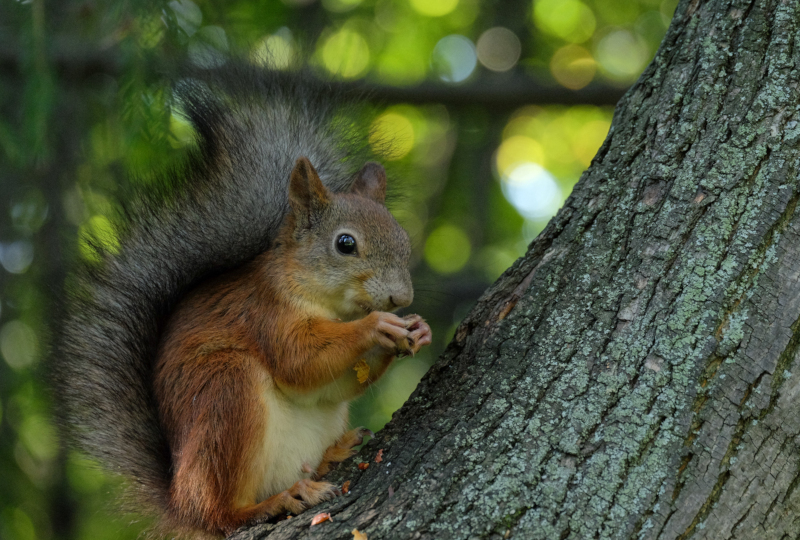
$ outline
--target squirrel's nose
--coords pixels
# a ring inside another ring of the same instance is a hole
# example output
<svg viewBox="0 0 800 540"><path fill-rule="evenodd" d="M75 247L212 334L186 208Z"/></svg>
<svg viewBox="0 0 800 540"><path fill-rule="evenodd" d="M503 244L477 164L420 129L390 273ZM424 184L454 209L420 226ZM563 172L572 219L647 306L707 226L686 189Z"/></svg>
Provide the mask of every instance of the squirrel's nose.
<svg viewBox="0 0 800 540"><path fill-rule="evenodd" d="M390 295L389 299L394 309L395 308L407 307L406 306L410 305L413 299L413 293L397 293Z"/></svg>

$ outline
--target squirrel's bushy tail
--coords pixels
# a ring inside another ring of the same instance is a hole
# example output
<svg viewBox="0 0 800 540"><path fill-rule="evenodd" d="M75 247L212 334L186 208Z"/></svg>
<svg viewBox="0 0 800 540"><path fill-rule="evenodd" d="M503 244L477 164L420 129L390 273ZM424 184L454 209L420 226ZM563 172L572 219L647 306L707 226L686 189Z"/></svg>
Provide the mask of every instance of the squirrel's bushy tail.
<svg viewBox="0 0 800 540"><path fill-rule="evenodd" d="M184 78L175 86L179 102L198 134L198 148L186 165L165 181L174 188L138 194L115 223L120 248L111 251L98 248L101 263L87 263L73 275L67 292L66 311L54 351L53 368L57 407L71 440L110 470L128 477L138 499L157 509L165 509L171 473L170 451L161 429L151 387L151 373L162 327L177 301L199 281L242 264L268 248L286 212L289 174L297 157L308 156L327 186L336 192L348 189L355 173L366 160L366 133L354 133L341 111L348 100L336 97L324 83L314 82L302 76L277 73L241 65L232 65Z"/></svg>

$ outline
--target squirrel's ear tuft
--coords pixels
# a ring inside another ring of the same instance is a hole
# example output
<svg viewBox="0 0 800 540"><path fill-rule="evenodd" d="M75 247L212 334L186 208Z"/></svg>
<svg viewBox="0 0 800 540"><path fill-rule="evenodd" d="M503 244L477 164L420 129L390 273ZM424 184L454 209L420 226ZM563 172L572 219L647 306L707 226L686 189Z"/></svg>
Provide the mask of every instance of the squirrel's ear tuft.
<svg viewBox="0 0 800 540"><path fill-rule="evenodd" d="M386 185L387 181L384 167L378 163L374 162L367 162L358 173L352 187L351 192L371 199L383 205L386 195Z"/></svg>
<svg viewBox="0 0 800 540"><path fill-rule="evenodd" d="M330 193L323 184L318 174L307 157L300 157L296 162L290 176L289 193L289 202L296 219L297 227L308 228L313 224L313 216L327 206L331 201Z"/></svg>

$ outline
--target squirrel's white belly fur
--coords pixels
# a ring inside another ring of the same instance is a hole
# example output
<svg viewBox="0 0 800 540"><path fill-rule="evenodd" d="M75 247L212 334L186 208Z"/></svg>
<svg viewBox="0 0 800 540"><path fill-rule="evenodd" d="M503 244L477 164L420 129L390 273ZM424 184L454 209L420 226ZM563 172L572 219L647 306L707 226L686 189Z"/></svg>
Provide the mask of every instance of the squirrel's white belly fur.
<svg viewBox="0 0 800 540"><path fill-rule="evenodd" d="M297 481L310 476L304 469L310 467L313 471L320 463L324 453L347 429L349 401L331 402L314 399L318 396L328 393L325 387L311 393L298 396L283 392L270 381L266 383L274 388L263 392L266 408L266 423L262 450L253 472L262 478L257 494L258 502L289 488Z"/></svg>

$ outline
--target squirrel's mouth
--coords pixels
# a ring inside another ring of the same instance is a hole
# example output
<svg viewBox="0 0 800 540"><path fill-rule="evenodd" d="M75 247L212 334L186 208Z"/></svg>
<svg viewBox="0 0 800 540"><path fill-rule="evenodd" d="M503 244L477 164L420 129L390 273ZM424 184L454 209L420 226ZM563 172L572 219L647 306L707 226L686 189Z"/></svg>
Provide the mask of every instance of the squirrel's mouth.
<svg viewBox="0 0 800 540"><path fill-rule="evenodd" d="M373 307L365 302L356 302L356 305L363 311L367 314L371 313L375 309Z"/></svg>

